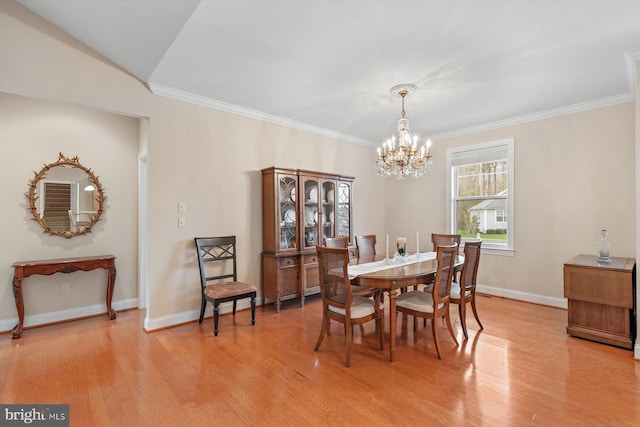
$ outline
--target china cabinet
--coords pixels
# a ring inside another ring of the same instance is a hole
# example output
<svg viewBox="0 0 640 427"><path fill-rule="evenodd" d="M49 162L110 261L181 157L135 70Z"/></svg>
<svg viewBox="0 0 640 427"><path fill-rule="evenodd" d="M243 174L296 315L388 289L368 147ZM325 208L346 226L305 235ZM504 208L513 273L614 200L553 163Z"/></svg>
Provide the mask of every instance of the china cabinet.
<svg viewBox="0 0 640 427"><path fill-rule="evenodd" d="M299 297L303 306L305 297L319 292L319 280L315 246L322 243L325 237L346 236L352 242L352 189L354 178L314 171L271 167L262 170L263 210L262 296L262 304L267 299L274 301L278 312L282 301Z"/></svg>

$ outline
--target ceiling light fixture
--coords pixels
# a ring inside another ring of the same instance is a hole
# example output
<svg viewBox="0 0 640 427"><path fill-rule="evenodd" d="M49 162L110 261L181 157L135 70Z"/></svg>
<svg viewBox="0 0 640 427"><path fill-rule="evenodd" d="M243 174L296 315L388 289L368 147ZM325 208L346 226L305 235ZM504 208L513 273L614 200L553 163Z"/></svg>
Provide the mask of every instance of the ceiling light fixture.
<svg viewBox="0 0 640 427"><path fill-rule="evenodd" d="M402 116L398 121L398 131L397 140L395 135L382 144L382 147L377 149L378 155L376 166L377 174L385 177L392 176L399 180L403 179L407 176L411 176L418 177L430 170L433 163L432 157L429 152L431 141L428 139L426 144L418 149L418 136L414 135L412 139L409 133L409 121L405 116L405 112L404 101L406 96L417 89L416 85L408 84L401 84L390 89L390 93L401 96L402 98Z"/></svg>

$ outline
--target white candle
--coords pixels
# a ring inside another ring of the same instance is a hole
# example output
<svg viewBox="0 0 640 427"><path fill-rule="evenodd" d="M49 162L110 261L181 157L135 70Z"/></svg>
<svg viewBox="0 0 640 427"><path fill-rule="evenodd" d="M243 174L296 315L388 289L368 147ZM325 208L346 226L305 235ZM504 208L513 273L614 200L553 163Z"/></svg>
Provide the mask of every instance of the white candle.
<svg viewBox="0 0 640 427"><path fill-rule="evenodd" d="M385 258L389 258L389 237L387 233L386 238L386 254Z"/></svg>
<svg viewBox="0 0 640 427"><path fill-rule="evenodd" d="M416 253L419 253L419 233L417 230L416 235Z"/></svg>

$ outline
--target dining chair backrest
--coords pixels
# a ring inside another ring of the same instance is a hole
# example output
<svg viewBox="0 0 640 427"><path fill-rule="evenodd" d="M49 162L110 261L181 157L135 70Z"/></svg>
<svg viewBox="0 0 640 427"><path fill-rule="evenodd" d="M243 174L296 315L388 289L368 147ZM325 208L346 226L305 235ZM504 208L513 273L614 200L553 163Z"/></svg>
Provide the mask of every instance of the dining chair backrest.
<svg viewBox="0 0 640 427"><path fill-rule="evenodd" d="M356 242L358 257L373 257L376 255L376 251L375 247L376 243L376 235L374 234L368 235L356 236Z"/></svg>
<svg viewBox="0 0 640 427"><path fill-rule="evenodd" d="M204 289L211 282L226 279L230 279L237 282L237 269L235 247L236 243L235 236L226 236L223 237L195 238L196 247L201 279L201 287ZM206 264L214 263L222 265L226 261L230 262L229 268L220 267L214 270L207 271Z"/></svg>
<svg viewBox="0 0 640 427"><path fill-rule="evenodd" d="M348 276L349 253L347 248L333 248L325 246L316 246L319 270L319 276L320 286L323 302L336 307L349 309L352 299L351 285Z"/></svg>
<svg viewBox="0 0 640 427"><path fill-rule="evenodd" d="M454 266L458 248L456 245L449 245L447 246L439 246L437 250L437 270L434 281L433 294L434 307L438 307L441 303L447 303L449 299L451 290L451 286L454 270Z"/></svg>
<svg viewBox="0 0 640 427"><path fill-rule="evenodd" d="M464 247L464 253L465 259L460 278L460 286L464 289L475 289L481 250L482 241L466 241Z"/></svg>
<svg viewBox="0 0 640 427"><path fill-rule="evenodd" d="M432 233L431 238L433 246L433 252L437 252L438 246L446 246L455 245L459 248L461 241L461 234L450 234Z"/></svg>
<svg viewBox="0 0 640 427"><path fill-rule="evenodd" d="M348 248L349 244L349 238L347 237L326 237L324 238L325 242L325 246L331 248Z"/></svg>

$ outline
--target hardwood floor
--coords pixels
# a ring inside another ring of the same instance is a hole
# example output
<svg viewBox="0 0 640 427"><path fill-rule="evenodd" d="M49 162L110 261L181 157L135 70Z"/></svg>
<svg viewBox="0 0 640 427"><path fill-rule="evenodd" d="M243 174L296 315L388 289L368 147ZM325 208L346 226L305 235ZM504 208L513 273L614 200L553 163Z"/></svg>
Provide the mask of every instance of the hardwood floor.
<svg viewBox="0 0 640 427"><path fill-rule="evenodd" d="M312 351L320 330L321 302L314 296L301 309L295 301L283 304L280 314L276 314L273 306L258 308L256 325L251 328L249 311L221 316L220 335L213 337L211 318L148 334L142 330L144 311L121 311L113 322L102 316L56 325L26 330L21 340L11 340L8 333L0 335L0 403L69 403L71 426L196 426L200 425L321 426L397 426L456 425L473 426L636 426L640 424L640 363L633 360L631 351L566 336L566 311L498 298L478 297L478 311L486 329L479 331L472 314L468 313L469 341L464 341L457 314L451 313L460 347L456 347L442 323L441 344L444 360L437 360L429 325L412 330L413 318L398 319L398 346L396 363L388 361L388 348L377 350L373 323L366 325L364 339L355 327L350 369L344 366L344 331L335 323L318 352Z"/></svg>

